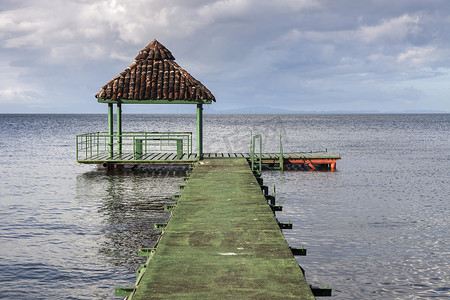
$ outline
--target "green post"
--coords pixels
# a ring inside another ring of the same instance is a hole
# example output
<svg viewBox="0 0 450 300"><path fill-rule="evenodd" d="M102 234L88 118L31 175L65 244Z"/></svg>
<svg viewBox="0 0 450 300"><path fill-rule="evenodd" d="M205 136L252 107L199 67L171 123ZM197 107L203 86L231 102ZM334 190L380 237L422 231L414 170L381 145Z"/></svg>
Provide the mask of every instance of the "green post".
<svg viewBox="0 0 450 300"><path fill-rule="evenodd" d="M135 159L143 154L143 139L135 139L135 149L134 156L135 154Z"/></svg>
<svg viewBox="0 0 450 300"><path fill-rule="evenodd" d="M282 170L283 172L284 168L284 159L283 155L284 156L282 144L282 135L280 132L280 153L279 160L280 166L279 164L280 170Z"/></svg>
<svg viewBox="0 0 450 300"><path fill-rule="evenodd" d="M108 147L109 157L112 158L113 156L113 104L109 102L108 107Z"/></svg>
<svg viewBox="0 0 450 300"><path fill-rule="evenodd" d="M257 171L257 173L260 177L261 176L262 164L262 138L261 134L257 134L252 137L252 141L251 145L252 145L250 156L251 160L251 165L252 171ZM259 155L258 160L255 156L255 150L256 142L256 138L259 138ZM258 163L258 165L255 169L255 164Z"/></svg>
<svg viewBox="0 0 450 300"><path fill-rule="evenodd" d="M118 150L118 154L121 155L122 153L122 114L121 103L117 103L117 134Z"/></svg>
<svg viewBox="0 0 450 300"><path fill-rule="evenodd" d="M177 147L177 158L180 159L183 155L183 139L176 139Z"/></svg>
<svg viewBox="0 0 450 300"><path fill-rule="evenodd" d="M203 122L202 111L203 109L202 104L197 104L197 156L200 161L203 157Z"/></svg>

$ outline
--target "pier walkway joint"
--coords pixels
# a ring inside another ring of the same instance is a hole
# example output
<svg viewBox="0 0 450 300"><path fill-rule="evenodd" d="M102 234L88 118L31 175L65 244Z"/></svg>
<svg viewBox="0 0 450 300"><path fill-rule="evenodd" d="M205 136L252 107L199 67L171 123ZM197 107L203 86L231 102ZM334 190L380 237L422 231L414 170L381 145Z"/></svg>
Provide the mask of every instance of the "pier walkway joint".
<svg viewBox="0 0 450 300"><path fill-rule="evenodd" d="M193 170L153 255L131 299L216 299L220 298L231 299L315 299L278 225L275 217L262 192L260 187L245 158L229 158L225 159L207 159L197 164Z"/></svg>

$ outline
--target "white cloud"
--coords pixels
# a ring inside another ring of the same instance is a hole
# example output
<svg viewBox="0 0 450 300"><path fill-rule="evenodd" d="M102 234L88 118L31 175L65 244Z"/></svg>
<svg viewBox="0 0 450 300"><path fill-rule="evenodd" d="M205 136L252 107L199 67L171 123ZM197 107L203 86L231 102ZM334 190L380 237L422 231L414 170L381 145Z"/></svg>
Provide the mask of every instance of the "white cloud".
<svg viewBox="0 0 450 300"><path fill-rule="evenodd" d="M198 15L200 19L207 20L218 20L216 21L224 20L228 20L229 18L245 16L252 7L252 1L248 0L220 0L222 1L217 1L202 7L198 10Z"/></svg>
<svg viewBox="0 0 450 300"><path fill-rule="evenodd" d="M278 6L281 7L288 9L290 11L294 10L295 11L305 10L314 9L318 9L321 7L321 3L319 1L311 0L279 0L272 3L276 3L280 5Z"/></svg>
<svg viewBox="0 0 450 300"><path fill-rule="evenodd" d="M31 104L35 104L42 103L42 96L38 93L36 91L24 89L25 88L16 87L14 88L10 88L0 89L0 104L14 104L18 105Z"/></svg>
<svg viewBox="0 0 450 300"><path fill-rule="evenodd" d="M419 33L420 29L419 25L420 23L420 17L416 15L417 16L411 16L406 14L399 17L395 17L390 19L385 19L381 21L378 25L372 26L362 26L360 30L361 39L366 42L370 43L389 42L400 43L404 41L409 35L413 35Z"/></svg>
<svg viewBox="0 0 450 300"><path fill-rule="evenodd" d="M407 64L414 67L425 67L431 63L435 62L435 61L440 59L440 56L436 48L432 46L427 46L425 47L416 47L410 48L403 52L398 55L397 60L400 63Z"/></svg>
<svg viewBox="0 0 450 300"><path fill-rule="evenodd" d="M0 61L0 103L3 104L26 105L34 103L41 103L43 99L40 87L36 84L27 80L28 71L27 67L11 66L4 61Z"/></svg>

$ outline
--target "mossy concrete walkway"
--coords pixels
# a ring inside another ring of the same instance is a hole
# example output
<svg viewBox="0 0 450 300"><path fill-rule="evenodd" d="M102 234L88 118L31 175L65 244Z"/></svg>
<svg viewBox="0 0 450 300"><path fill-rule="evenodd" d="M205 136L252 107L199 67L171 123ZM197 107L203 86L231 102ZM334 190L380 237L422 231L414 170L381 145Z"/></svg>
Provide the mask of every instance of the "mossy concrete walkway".
<svg viewBox="0 0 450 300"><path fill-rule="evenodd" d="M193 170L153 255L135 291L132 295L132 299L288 299L315 299L278 225L275 217L262 192L260 187L245 158L224 158L222 159L207 159L197 164Z"/></svg>

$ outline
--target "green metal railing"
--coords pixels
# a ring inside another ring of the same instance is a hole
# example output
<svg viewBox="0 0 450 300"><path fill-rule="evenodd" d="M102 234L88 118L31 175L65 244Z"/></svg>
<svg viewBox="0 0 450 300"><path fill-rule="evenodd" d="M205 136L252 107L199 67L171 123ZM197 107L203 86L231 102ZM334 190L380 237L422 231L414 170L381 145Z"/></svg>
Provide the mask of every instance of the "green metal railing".
<svg viewBox="0 0 450 300"><path fill-rule="evenodd" d="M94 160L104 160L119 159L126 155L132 155L133 159L137 160L145 154L156 152L168 152L177 153L177 157L181 159L182 155L186 153L188 158L192 153L192 132L124 132L119 135L116 132L111 135L105 132L92 133L77 135L76 139L77 143L76 152L77 161Z"/></svg>
<svg viewBox="0 0 450 300"><path fill-rule="evenodd" d="M258 135L252 135L251 146L251 153L250 157L251 161L251 165L252 171L254 171L259 175L261 175L262 171L262 138L261 134L256 134ZM257 137L259 140L259 156L255 153L256 141Z"/></svg>
<svg viewBox="0 0 450 300"><path fill-rule="evenodd" d="M254 135L251 131L250 152L250 159L252 170L257 172L257 173L261 174L262 164L263 155L262 154L262 135L260 134ZM278 158L278 166L276 166L268 167L272 170L284 170L284 155L282 141L282 135L280 132L280 139L279 146L280 150ZM256 148L256 139L259 139L259 155L255 152Z"/></svg>

